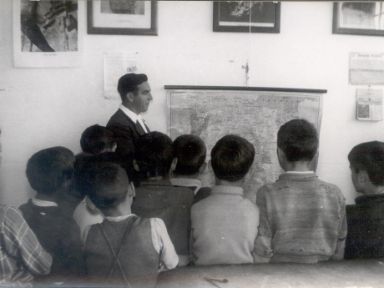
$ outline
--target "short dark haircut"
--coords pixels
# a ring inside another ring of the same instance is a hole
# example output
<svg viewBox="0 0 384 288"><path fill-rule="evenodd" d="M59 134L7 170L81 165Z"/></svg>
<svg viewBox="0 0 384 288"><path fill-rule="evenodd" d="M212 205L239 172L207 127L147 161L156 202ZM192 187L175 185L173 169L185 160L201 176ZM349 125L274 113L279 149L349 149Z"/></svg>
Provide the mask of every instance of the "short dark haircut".
<svg viewBox="0 0 384 288"><path fill-rule="evenodd" d="M219 179L234 182L242 179L248 172L254 160L255 154L254 146L247 140L237 135L227 135L223 137L216 143L211 152L211 163L215 176Z"/></svg>
<svg viewBox="0 0 384 288"><path fill-rule="evenodd" d="M142 84L144 82L148 81L148 78L146 74L141 74L129 73L120 77L118 81L118 85L117 89L123 102L127 93L136 91L138 85Z"/></svg>
<svg viewBox="0 0 384 288"><path fill-rule="evenodd" d="M146 134L140 137L137 142L135 154L135 158L138 164L140 169L140 173L144 173L146 177L163 176L163 177L168 175L174 156L173 149L172 141L170 137L160 132L155 131Z"/></svg>
<svg viewBox="0 0 384 288"><path fill-rule="evenodd" d="M185 134L187 135L182 135L176 138L173 143L174 155L177 159L177 164L175 168L174 173L180 175L192 175L198 173L206 158L206 147L203 141L200 137L193 135L189 135Z"/></svg>
<svg viewBox="0 0 384 288"><path fill-rule="evenodd" d="M87 182L86 176L88 172L89 168L98 163L114 163L124 167L123 165L124 163L121 158L117 153L111 152L108 152L95 155L88 155L83 153L76 156L76 160L74 166L74 187L79 197L82 198L88 194L87 187ZM130 169L126 168L125 170L127 174L129 179L133 179L133 170L130 165Z"/></svg>
<svg viewBox="0 0 384 288"><path fill-rule="evenodd" d="M115 141L113 132L107 128L99 125L92 125L84 130L81 136L80 143L83 152L93 154L97 154L101 153L104 149L112 148L116 141Z"/></svg>
<svg viewBox="0 0 384 288"><path fill-rule="evenodd" d="M124 201L126 197L129 181L127 174L121 166L117 164L108 162L95 162L90 165L87 168L85 176L85 182L87 186L88 193L87 194L93 203L101 210L114 208Z"/></svg>
<svg viewBox="0 0 384 288"><path fill-rule="evenodd" d="M277 138L277 145L284 153L286 157L287 161L291 162L302 161L311 161L317 153L319 140L317 132L315 127L311 123L306 120L302 119L294 119L289 121L282 125L278 131Z"/></svg>
<svg viewBox="0 0 384 288"><path fill-rule="evenodd" d="M72 179L74 162L75 160L74 154L67 148L57 146L59 147L53 147L41 150L33 155L27 162L26 172L27 178L32 188L39 193L47 195L52 195L60 188L61 188L65 181Z"/></svg>
<svg viewBox="0 0 384 288"><path fill-rule="evenodd" d="M358 172L359 171L366 171L372 184L379 186L384 185L384 143L377 141L370 141L372 142L367 142L356 145L350 152L348 156L349 161L352 169L354 169Z"/></svg>

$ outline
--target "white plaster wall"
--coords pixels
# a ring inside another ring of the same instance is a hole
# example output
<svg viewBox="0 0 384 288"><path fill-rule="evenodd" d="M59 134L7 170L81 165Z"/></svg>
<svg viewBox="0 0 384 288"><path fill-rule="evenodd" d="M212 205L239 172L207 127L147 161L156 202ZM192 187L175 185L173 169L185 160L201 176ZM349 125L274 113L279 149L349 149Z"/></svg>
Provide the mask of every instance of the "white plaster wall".
<svg viewBox="0 0 384 288"><path fill-rule="evenodd" d="M0 202L18 206L31 194L24 172L27 159L39 149L55 145L63 145L79 153L79 136L86 127L95 123L104 124L119 104L118 100L107 100L103 98L103 52L111 50L137 51L139 67L149 75L154 97L154 102L145 118L153 130L166 131L166 100L163 84L244 86L244 74L241 67L248 59L250 64L249 86L307 88L327 89L324 104L318 173L321 178L336 184L341 188L349 203L355 196L350 180L347 155L351 148L357 143L374 139L383 140L383 122L371 123L354 121L355 87L348 84L348 58L350 52L384 52L384 37L332 35L332 2L282 2L281 7L281 32L277 34L212 33L212 3L203 1L192 2L158 1L158 36L126 36L82 35L84 42L83 65L77 68L55 69L28 69L12 68L12 0L1 0L0 5L0 119L2 150ZM85 13L78 23L85 29L86 23ZM85 1L81 0L81 5L85 5Z"/></svg>

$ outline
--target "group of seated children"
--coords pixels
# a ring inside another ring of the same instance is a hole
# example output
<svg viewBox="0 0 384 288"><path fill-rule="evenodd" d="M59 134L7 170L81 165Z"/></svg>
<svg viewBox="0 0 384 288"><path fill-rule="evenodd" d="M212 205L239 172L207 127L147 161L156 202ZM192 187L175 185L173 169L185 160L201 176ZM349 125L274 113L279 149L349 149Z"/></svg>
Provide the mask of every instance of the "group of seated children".
<svg viewBox="0 0 384 288"><path fill-rule="evenodd" d="M41 281L87 281L91 283L119 283L131 287L155 287L159 271L187 265L237 264L275 262L316 263L322 261L343 259L345 250L345 258L384 257L384 182L384 143L376 142L363 143L353 148L348 157L354 186L363 196L356 198L356 204L346 207L343 195L336 186L318 179L314 171L317 163L319 139L316 129L306 120L294 119L281 126L277 135L277 156L283 172L275 183L269 183L257 190L244 191L243 187L255 159L255 148L249 141L237 135L226 135L219 140L211 150L210 165L215 177L215 186L203 187L199 178L206 165L206 146L198 136L182 135L173 141L166 135L159 132L151 132L142 136L130 163L123 163L114 153L116 146L112 132L97 124L86 129L81 138L82 153L76 156L66 148L56 147L40 150L29 159L26 172L30 185L37 193L35 197L20 207L20 211L6 206L0 206L0 276L7 282L28 282L34 277Z"/></svg>

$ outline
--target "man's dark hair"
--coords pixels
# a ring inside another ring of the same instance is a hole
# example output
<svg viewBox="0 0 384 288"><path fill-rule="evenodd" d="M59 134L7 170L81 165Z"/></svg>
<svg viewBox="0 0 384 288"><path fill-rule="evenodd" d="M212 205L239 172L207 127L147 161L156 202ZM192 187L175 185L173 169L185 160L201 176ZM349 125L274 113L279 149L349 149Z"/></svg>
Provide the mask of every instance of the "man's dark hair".
<svg viewBox="0 0 384 288"><path fill-rule="evenodd" d="M146 134L142 136L138 139L136 147L135 158L137 162L140 169L140 173L144 173L145 177L153 177L160 176L164 177L168 175L172 162L174 156L173 149L172 141L170 137L160 132L155 131Z"/></svg>
<svg viewBox="0 0 384 288"><path fill-rule="evenodd" d="M88 165L84 174L85 180L84 182L87 186L87 195L96 206L98 209L108 209L116 207L125 200L129 183L129 180L125 171L120 165L108 162L95 162L92 165Z"/></svg>
<svg viewBox="0 0 384 288"><path fill-rule="evenodd" d="M370 141L372 142L367 142L356 145L350 152L348 156L349 161L352 169L355 169L356 172L361 171L366 171L372 184L379 186L384 185L384 143L377 141Z"/></svg>
<svg viewBox="0 0 384 288"><path fill-rule="evenodd" d="M97 154L101 153L104 149L112 148L115 143L114 135L112 131L105 127L98 125L94 125L85 129L81 136L80 143L83 152L93 154Z"/></svg>
<svg viewBox="0 0 384 288"><path fill-rule="evenodd" d="M174 140L173 145L174 151L174 155L177 159L177 164L174 173L180 175L192 175L198 173L201 167L205 161L206 155L206 147L204 143L200 137L193 135L181 135Z"/></svg>
<svg viewBox="0 0 384 288"><path fill-rule="evenodd" d="M287 161L291 162L302 161L311 161L317 153L319 140L317 132L315 127L311 123L306 120L302 119L295 119L287 122L281 126L278 132L277 137L277 145L284 153L286 157Z"/></svg>
<svg viewBox="0 0 384 288"><path fill-rule="evenodd" d="M137 88L137 86L144 82L148 81L148 78L146 74L141 74L129 73L120 77L118 81L118 85L117 89L119 93L122 100L123 102L125 99L125 97L127 93L131 92L135 92Z"/></svg>
<svg viewBox="0 0 384 288"><path fill-rule="evenodd" d="M253 162L255 155L255 150L253 145L245 139L237 135L227 135L223 137L216 143L211 152L211 163L215 176L219 179L234 182L242 179L248 172Z"/></svg>
<svg viewBox="0 0 384 288"><path fill-rule="evenodd" d="M72 179L74 162L75 160L74 154L67 148L57 146L59 147L53 147L41 150L33 155L27 162L26 172L27 178L32 188L39 193L47 195L53 195L57 190L61 188L65 181Z"/></svg>

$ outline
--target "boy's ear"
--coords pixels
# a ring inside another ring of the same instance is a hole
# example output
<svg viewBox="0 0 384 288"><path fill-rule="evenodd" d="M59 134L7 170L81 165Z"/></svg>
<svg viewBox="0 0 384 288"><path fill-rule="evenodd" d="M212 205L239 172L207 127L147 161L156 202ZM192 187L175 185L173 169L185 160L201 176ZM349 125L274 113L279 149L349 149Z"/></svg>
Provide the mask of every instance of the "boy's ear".
<svg viewBox="0 0 384 288"><path fill-rule="evenodd" d="M134 170L137 172L140 172L140 168L136 160L134 159L132 162Z"/></svg>
<svg viewBox="0 0 384 288"><path fill-rule="evenodd" d="M199 174L202 174L205 170L207 168L207 164L208 163L204 162L199 169Z"/></svg>
<svg viewBox="0 0 384 288"><path fill-rule="evenodd" d="M175 170L177 165L178 160L175 156L175 158L173 158L170 168L170 173L171 173Z"/></svg>
<svg viewBox="0 0 384 288"><path fill-rule="evenodd" d="M133 182L130 182L128 186L128 188L127 195L132 198L135 197L136 194L135 189Z"/></svg>
<svg viewBox="0 0 384 288"><path fill-rule="evenodd" d="M368 185L366 184L370 183L369 175L368 175L367 171L361 170L360 169L357 173L357 178L356 178L358 183L361 185Z"/></svg>
<svg viewBox="0 0 384 288"><path fill-rule="evenodd" d="M116 152L117 147L117 143L115 142L114 142L111 149L112 152Z"/></svg>
<svg viewBox="0 0 384 288"><path fill-rule="evenodd" d="M314 171L316 172L318 164L319 151L317 151L315 155L311 161L309 165L310 170Z"/></svg>
<svg viewBox="0 0 384 288"><path fill-rule="evenodd" d="M277 155L279 163L281 167L284 167L284 165L286 161L286 157L284 152L278 147L277 148Z"/></svg>

